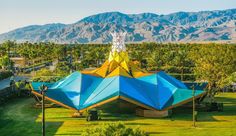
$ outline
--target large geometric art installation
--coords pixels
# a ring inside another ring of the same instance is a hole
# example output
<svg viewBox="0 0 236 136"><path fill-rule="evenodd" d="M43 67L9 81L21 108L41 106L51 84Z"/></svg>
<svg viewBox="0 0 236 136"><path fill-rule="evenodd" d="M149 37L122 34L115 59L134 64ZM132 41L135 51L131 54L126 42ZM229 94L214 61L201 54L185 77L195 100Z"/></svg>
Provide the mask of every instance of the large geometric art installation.
<svg viewBox="0 0 236 136"><path fill-rule="evenodd" d="M41 96L39 87L43 84L49 87L46 93L46 99L65 107L72 109L77 110L81 112L88 109L100 106L107 103L120 99L136 105L143 108L153 110L167 110L177 106L188 102L192 100L193 96L192 90L180 81L162 71L154 73L148 72L139 68L135 63L129 60L128 53L124 42L125 40L125 33L112 33L113 39L113 43L112 48L109 55L109 58L101 67L91 71L77 71L68 76L61 80L54 83L32 82L32 92L36 95ZM195 90L195 98L201 97L206 91L200 90Z"/></svg>

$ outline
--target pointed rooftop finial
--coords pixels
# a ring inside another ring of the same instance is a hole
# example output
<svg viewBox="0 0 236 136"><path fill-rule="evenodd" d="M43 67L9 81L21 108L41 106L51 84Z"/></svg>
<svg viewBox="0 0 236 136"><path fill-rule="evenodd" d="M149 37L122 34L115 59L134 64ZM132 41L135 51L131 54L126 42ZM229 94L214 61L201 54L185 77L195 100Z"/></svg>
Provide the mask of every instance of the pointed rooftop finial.
<svg viewBox="0 0 236 136"><path fill-rule="evenodd" d="M114 52L118 52L118 53L122 51L126 51L125 40L126 32L115 32L111 33L111 34L113 38L112 43L112 48L111 52L113 53Z"/></svg>

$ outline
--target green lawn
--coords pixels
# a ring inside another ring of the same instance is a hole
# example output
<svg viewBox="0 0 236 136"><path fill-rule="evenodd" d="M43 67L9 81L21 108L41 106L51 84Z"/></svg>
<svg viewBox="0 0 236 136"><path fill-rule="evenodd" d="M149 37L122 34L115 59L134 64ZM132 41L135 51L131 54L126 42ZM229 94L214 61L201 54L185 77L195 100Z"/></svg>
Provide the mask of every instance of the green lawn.
<svg viewBox="0 0 236 136"><path fill-rule="evenodd" d="M136 127L138 126L142 129L148 132L152 135L158 135L162 136L164 135L173 136L171 135L187 136L191 135L198 136L198 135L205 136L231 136L236 135L236 93L225 93L217 96L218 101L224 102L224 112L199 112L197 127L195 128L192 127L192 116L191 109L186 110L182 110L179 108L174 110L172 118L148 118L138 117L130 115L123 115L109 116L103 117L103 121L86 122L84 118L73 118L70 116L74 113L68 109L60 108L50 108L46 109L46 117L47 125L46 123L47 136L56 135L61 136L78 135L86 128L94 126L98 124L98 123L123 121L127 125L131 127ZM0 107L0 136L41 136L41 110L39 109L33 108L34 103L34 99L30 98L24 98L14 100L5 105Z"/></svg>

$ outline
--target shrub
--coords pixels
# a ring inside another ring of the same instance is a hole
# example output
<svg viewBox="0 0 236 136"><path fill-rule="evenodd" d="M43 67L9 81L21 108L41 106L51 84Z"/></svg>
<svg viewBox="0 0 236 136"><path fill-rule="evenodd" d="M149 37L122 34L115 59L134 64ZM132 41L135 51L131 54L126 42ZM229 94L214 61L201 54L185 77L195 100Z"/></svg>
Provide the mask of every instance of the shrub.
<svg viewBox="0 0 236 136"><path fill-rule="evenodd" d="M34 82L48 82L53 83L58 81L63 78L59 76L42 76L40 77L33 77L31 80Z"/></svg>
<svg viewBox="0 0 236 136"><path fill-rule="evenodd" d="M41 69L36 72L36 76L53 76L53 72L51 70L44 68L42 69Z"/></svg>
<svg viewBox="0 0 236 136"><path fill-rule="evenodd" d="M45 68L44 68L40 70L39 69L36 73L36 76L31 79L32 81L37 82L55 82L61 79L63 77L59 76L58 76L54 74L55 72Z"/></svg>
<svg viewBox="0 0 236 136"><path fill-rule="evenodd" d="M55 74L62 76L66 76L70 74L70 69L69 65L71 65L67 62L59 62L56 66L55 72L57 73Z"/></svg>
<svg viewBox="0 0 236 136"><path fill-rule="evenodd" d="M12 72L8 71L2 71L4 72L0 72L0 80L7 78L13 75Z"/></svg>
<svg viewBox="0 0 236 136"><path fill-rule="evenodd" d="M100 125L100 123L97 127L93 127L85 130L82 134L82 136L147 136L148 134L138 128L133 129L125 126L124 123L119 122L117 123L108 123Z"/></svg>

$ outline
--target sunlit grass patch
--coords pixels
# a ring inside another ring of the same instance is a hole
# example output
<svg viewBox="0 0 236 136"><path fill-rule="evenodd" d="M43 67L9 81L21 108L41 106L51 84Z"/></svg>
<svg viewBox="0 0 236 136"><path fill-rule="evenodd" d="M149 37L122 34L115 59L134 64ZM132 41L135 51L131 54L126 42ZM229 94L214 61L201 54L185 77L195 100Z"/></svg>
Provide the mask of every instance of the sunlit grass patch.
<svg viewBox="0 0 236 136"><path fill-rule="evenodd" d="M189 110L176 109L173 113L173 116L170 118L150 118L138 117L133 115L119 114L114 115L110 114L103 116L101 121L87 122L85 118L72 118L73 111L63 108L46 108L46 127L47 135L69 135L79 135L87 128L94 127L99 125L103 123L110 123L114 122L121 121L129 127L134 128L139 127L143 130L147 132L151 135L166 135L170 136L181 135L210 136L219 136L217 135L231 136L236 135L236 93L225 93L217 95L216 100L224 103L224 112L199 112L197 124L196 128L192 127L192 116L191 109ZM34 99L29 98L25 99L21 99L13 100L9 103L5 105L0 107L0 135L35 136L41 136L41 109L33 108Z"/></svg>

